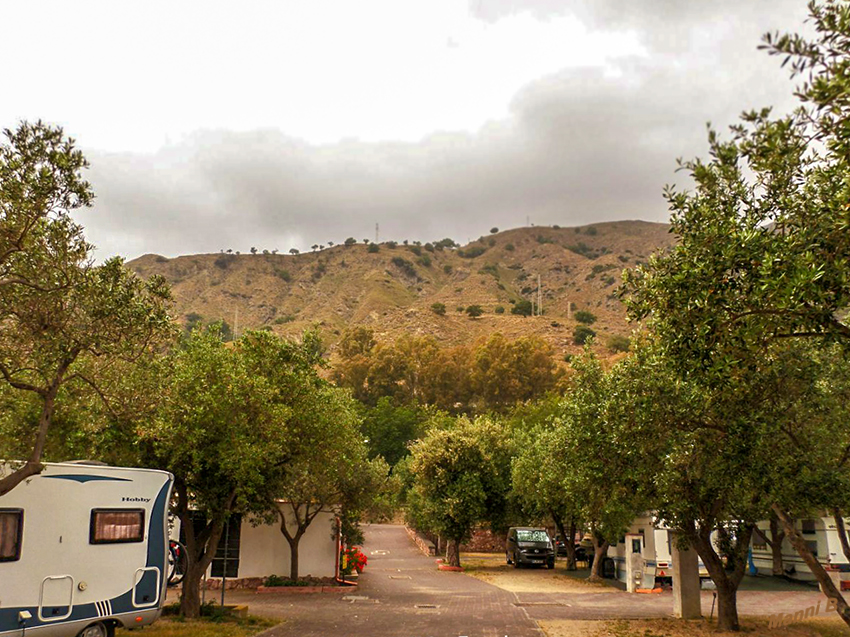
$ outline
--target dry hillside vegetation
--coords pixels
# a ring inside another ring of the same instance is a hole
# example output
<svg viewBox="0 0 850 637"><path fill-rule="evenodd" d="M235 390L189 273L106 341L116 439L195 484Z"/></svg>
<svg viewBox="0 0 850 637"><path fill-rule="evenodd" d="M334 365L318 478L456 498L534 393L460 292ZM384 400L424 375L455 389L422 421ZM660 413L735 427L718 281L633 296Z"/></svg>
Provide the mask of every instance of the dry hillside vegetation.
<svg viewBox="0 0 850 637"><path fill-rule="evenodd" d="M281 335L293 336L316 324L332 348L343 331L361 325L373 329L378 340L391 341L403 334L430 335L446 345L469 343L498 331L510 338L537 334L551 343L561 353L578 351L572 340L576 311L588 310L598 318L592 327L597 333L600 350L611 335L628 335L632 328L625 321L624 309L616 295L622 269L646 261L651 253L673 243L667 225L636 221L622 221L572 228L528 227L491 234L458 249L382 243L377 252L363 243L296 255L266 254L205 254L172 258L146 254L127 265L141 275L161 274L172 283L179 321L185 322L188 316L204 323L222 319L232 326L238 321L238 330L267 328ZM514 303L535 297L538 273L542 282L544 316L527 318L510 314ZM480 304L484 314L474 320L458 309ZM437 315L430 307L437 302L445 305L446 315Z"/></svg>

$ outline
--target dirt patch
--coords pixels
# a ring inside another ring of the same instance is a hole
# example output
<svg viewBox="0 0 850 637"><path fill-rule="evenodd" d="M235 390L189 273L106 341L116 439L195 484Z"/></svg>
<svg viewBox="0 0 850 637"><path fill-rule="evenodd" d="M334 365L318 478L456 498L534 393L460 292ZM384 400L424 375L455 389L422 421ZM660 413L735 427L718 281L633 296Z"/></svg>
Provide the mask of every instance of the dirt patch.
<svg viewBox="0 0 850 637"><path fill-rule="evenodd" d="M536 592L545 593L621 593L619 589L603 583L592 583L567 575L561 563L554 569L538 568L516 568L506 564L504 555L478 554L462 554L461 561L466 574L508 591L520 593Z"/></svg>
<svg viewBox="0 0 850 637"><path fill-rule="evenodd" d="M542 620L537 622L547 637L727 637L740 636L743 632L749 637L836 637L847 634L846 626L840 619L831 617L814 619L781 628L770 628L767 620L759 618L741 618L742 631L736 633L716 630L716 623L705 620L696 620L690 621L671 619L643 620L590 621L564 620Z"/></svg>

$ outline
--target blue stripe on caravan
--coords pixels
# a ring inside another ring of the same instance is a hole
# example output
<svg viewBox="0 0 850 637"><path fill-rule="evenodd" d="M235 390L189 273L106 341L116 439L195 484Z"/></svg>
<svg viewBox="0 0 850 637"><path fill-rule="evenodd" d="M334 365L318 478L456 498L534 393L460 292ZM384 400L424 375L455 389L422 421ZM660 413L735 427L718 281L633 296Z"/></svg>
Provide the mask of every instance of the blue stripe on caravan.
<svg viewBox="0 0 850 637"><path fill-rule="evenodd" d="M129 479L96 475L88 475L65 474L61 475L43 475L44 478L68 480L83 483L91 481L133 481Z"/></svg>

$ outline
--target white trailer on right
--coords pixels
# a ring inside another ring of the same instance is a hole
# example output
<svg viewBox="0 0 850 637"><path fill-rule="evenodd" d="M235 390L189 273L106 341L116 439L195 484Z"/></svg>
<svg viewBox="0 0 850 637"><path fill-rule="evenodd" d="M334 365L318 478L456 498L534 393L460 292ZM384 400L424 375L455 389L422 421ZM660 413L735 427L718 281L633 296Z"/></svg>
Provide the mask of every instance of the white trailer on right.
<svg viewBox="0 0 850 637"><path fill-rule="evenodd" d="M850 564L843 552L834 518L829 516L798 519L795 524L797 529L805 540L810 551L828 570L844 574L850 579ZM783 540L781 550L784 574L789 578L804 581L815 581L814 575L793 547L786 535ZM754 532L751 543L753 564L760 575L769 575L773 574L773 560L771 548L760 534ZM763 535L771 539L770 522L765 520L757 525ZM844 524L850 528L850 518Z"/></svg>

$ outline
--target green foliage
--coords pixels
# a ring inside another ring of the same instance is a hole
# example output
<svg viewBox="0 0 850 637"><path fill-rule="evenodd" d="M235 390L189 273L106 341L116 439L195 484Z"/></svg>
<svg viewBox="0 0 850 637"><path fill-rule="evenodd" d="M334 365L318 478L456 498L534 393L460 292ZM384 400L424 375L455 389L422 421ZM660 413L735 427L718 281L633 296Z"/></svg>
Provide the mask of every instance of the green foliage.
<svg viewBox="0 0 850 637"><path fill-rule="evenodd" d="M431 311L438 315L443 316L446 312L446 307L444 303L436 302L431 305Z"/></svg>
<svg viewBox="0 0 850 637"><path fill-rule="evenodd" d="M480 269L478 273L484 274L488 274L492 276L498 280L499 276L498 266L495 264L487 264Z"/></svg>
<svg viewBox="0 0 850 637"><path fill-rule="evenodd" d="M606 340L606 345L609 351L613 353L628 352L630 349L630 341L628 337L620 335L612 335Z"/></svg>
<svg viewBox="0 0 850 637"><path fill-rule="evenodd" d="M287 323L292 322L296 319L295 315L290 314L286 314L275 318L273 322L276 325L286 324Z"/></svg>
<svg viewBox="0 0 850 637"><path fill-rule="evenodd" d="M469 317L474 319L480 317L484 313L483 309L480 305L474 304L467 307L465 311Z"/></svg>
<svg viewBox="0 0 850 637"><path fill-rule="evenodd" d="M370 243L367 248L367 252L371 254L374 253L378 253L380 250L379 245L376 243Z"/></svg>
<svg viewBox="0 0 850 637"><path fill-rule="evenodd" d="M450 264L446 264L443 266L443 270L445 274L451 274L453 270L452 266Z"/></svg>
<svg viewBox="0 0 850 637"><path fill-rule="evenodd" d="M511 314L523 316L528 316L532 315L533 307L531 301L523 299L516 302L511 309Z"/></svg>
<svg viewBox="0 0 850 637"><path fill-rule="evenodd" d="M495 234L499 232L499 228L498 227L494 227L490 229L490 233L493 234Z"/></svg>
<svg viewBox="0 0 850 637"><path fill-rule="evenodd" d="M513 243L509 243L504 246L504 247L507 251L511 252L515 251L515 247Z"/></svg>
<svg viewBox="0 0 850 637"><path fill-rule="evenodd" d="M504 306L500 305L497 305L494 309L495 314L504 314L505 310Z"/></svg>
<svg viewBox="0 0 850 637"><path fill-rule="evenodd" d="M349 237L345 239L344 244L346 247L349 247L356 244L357 240L352 237Z"/></svg>
<svg viewBox="0 0 850 637"><path fill-rule="evenodd" d="M361 429L369 450L369 458L382 457L389 466L394 466L403 458L409 454L409 444L424 434L425 424L429 417L428 412L416 404L404 405L396 405L390 397L379 398L374 408L364 408L361 425Z"/></svg>
<svg viewBox="0 0 850 637"><path fill-rule="evenodd" d="M424 267L430 267L432 262L431 263L431 259L427 254L423 254L422 256L417 259L417 263L423 266Z"/></svg>
<svg viewBox="0 0 850 637"><path fill-rule="evenodd" d="M291 274L288 270L276 268L274 270L275 277L276 276L285 282L290 282L292 278Z"/></svg>
<svg viewBox="0 0 850 637"><path fill-rule="evenodd" d="M470 259L478 257L485 253L488 249L482 245L471 245L465 250L458 250L458 254L460 257Z"/></svg>
<svg viewBox="0 0 850 637"><path fill-rule="evenodd" d="M595 236L597 233L597 228L594 226L588 226L585 231L585 234L589 236Z"/></svg>
<svg viewBox="0 0 850 637"><path fill-rule="evenodd" d="M590 325L596 322L597 318L594 314L589 311L585 310L581 310L574 313L574 318L579 322L588 325Z"/></svg>
<svg viewBox="0 0 850 637"><path fill-rule="evenodd" d="M392 262L403 274L411 278L419 279L418 273L413 263L401 257L393 257Z"/></svg>
<svg viewBox="0 0 850 637"><path fill-rule="evenodd" d="M227 269L236 258L233 254L221 254L214 260L214 264L216 268L223 269Z"/></svg>
<svg viewBox="0 0 850 637"><path fill-rule="evenodd" d="M580 324L575 327L573 331L573 342L577 345L584 345L592 338L596 336L596 332L586 325Z"/></svg>
<svg viewBox="0 0 850 637"><path fill-rule="evenodd" d="M420 246L414 244L408 248L413 254L417 256L421 256L422 254L422 250Z"/></svg>
<svg viewBox="0 0 850 637"><path fill-rule="evenodd" d="M451 238L445 238L439 241L434 242L434 247L439 250L446 248L453 248L458 246Z"/></svg>
<svg viewBox="0 0 850 637"><path fill-rule="evenodd" d="M510 446L503 429L491 420L481 417L474 420L459 418L449 429L431 428L426 435L412 446L412 461L411 466L415 481L410 503L416 519L425 530L437 533L452 540L457 544L469 536L473 527L478 523L487 522L498 528L501 524L506 508L506 499L509 489Z"/></svg>

